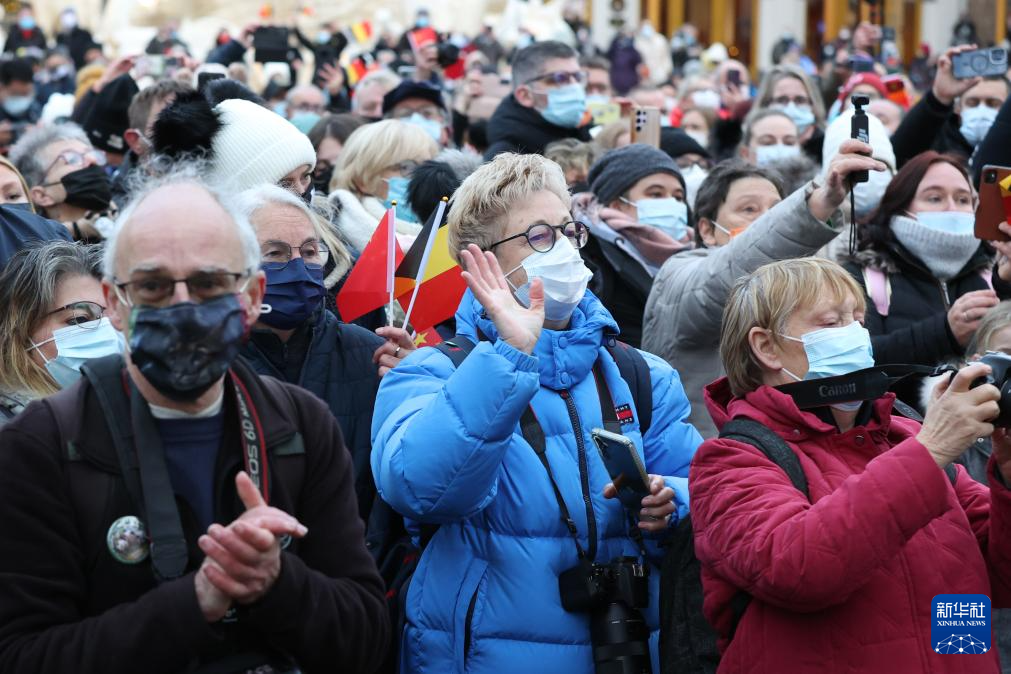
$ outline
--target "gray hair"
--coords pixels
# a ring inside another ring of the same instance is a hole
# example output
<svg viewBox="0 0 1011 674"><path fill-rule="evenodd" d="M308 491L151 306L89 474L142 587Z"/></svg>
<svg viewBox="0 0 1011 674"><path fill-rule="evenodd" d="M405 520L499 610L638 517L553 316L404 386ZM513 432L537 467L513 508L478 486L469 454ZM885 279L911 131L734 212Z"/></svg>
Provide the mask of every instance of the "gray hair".
<svg viewBox="0 0 1011 674"><path fill-rule="evenodd" d="M1011 300L1005 300L988 310L982 319L966 350L966 354L984 353L995 349L992 340L996 333L1011 325Z"/></svg>
<svg viewBox="0 0 1011 674"><path fill-rule="evenodd" d="M312 220L312 212L305 202L290 191L275 184L263 183L238 194L235 199L235 204L238 210L247 220L251 222L255 213L267 206L273 204L281 204L293 207L303 213L307 219Z"/></svg>
<svg viewBox="0 0 1011 674"><path fill-rule="evenodd" d="M43 126L27 132L12 146L9 155L10 160L24 177L30 188L42 183L44 179L49 160L45 155L46 148L56 142L68 140L76 140L91 146L89 139L83 129L75 123L63 123L50 126Z"/></svg>
<svg viewBox="0 0 1011 674"><path fill-rule="evenodd" d="M544 41L535 43L518 51L512 61L512 87L514 91L520 86L529 84L534 79L544 74L543 69L547 61L551 59L560 59L577 58L577 52L570 46L558 41Z"/></svg>
<svg viewBox="0 0 1011 674"><path fill-rule="evenodd" d="M309 92L317 94L322 99L324 99L324 93L320 88L310 84L300 85L291 88L288 92L285 98L286 102L289 103L297 96Z"/></svg>
<svg viewBox="0 0 1011 674"><path fill-rule="evenodd" d="M261 257L260 247L253 229L248 218L237 206L234 198L215 186L207 183L205 163L188 157L185 160L165 167L163 172L152 175L143 176L131 186L131 200L119 214L111 235L106 237L103 264L105 279L114 279L119 236L124 226L132 217L140 204L153 193L167 187L188 184L196 185L207 192L233 220L242 248L244 270L251 271L259 268Z"/></svg>

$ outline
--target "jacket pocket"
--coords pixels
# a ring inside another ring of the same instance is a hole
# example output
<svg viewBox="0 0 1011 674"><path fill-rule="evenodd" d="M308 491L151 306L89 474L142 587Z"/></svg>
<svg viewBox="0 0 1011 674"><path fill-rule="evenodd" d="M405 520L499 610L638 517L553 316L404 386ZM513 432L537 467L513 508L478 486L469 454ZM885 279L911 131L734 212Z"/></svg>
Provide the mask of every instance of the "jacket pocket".
<svg viewBox="0 0 1011 674"><path fill-rule="evenodd" d="M474 559L467 568L457 596L454 611L454 643L455 657L458 672L465 672L467 661L473 649L474 636L473 632L475 617L479 611L484 589L484 579L487 568L487 561L479 559Z"/></svg>

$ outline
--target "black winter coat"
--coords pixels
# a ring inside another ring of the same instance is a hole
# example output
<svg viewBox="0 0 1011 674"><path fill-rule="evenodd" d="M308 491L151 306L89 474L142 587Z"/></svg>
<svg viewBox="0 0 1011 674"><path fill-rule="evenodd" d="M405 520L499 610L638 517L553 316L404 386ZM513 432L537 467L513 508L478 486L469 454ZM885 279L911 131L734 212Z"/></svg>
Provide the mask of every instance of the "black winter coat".
<svg viewBox="0 0 1011 674"><path fill-rule="evenodd" d="M636 348L641 347L644 310L653 280L648 271L635 259L619 247L598 237L591 236L580 253L584 261L593 273L588 287L595 294L617 323L622 341Z"/></svg>
<svg viewBox="0 0 1011 674"><path fill-rule="evenodd" d="M201 613L194 588L194 574L204 559L196 541L202 533L184 500L176 498L189 555L185 575L158 584L149 558L133 565L118 562L107 549L106 532L119 517L138 514L94 388L86 378L46 399L34 402L0 431L0 611L0 672L127 674L142 671L152 674L191 671L202 663L255 650L288 654L303 672L373 672L388 648L388 619L382 583L364 543L362 523L357 515L350 462L338 425L318 398L297 387L275 383L270 387L239 361L233 366L262 425L271 505L294 515L308 528L308 534L282 550L280 575L264 598L237 611L235 620L208 624ZM215 522L229 524L243 512L233 481L242 464L239 418L233 384L225 381L224 431L214 476ZM57 418L53 408L76 410ZM62 443L58 427L66 429Z"/></svg>
<svg viewBox="0 0 1011 674"><path fill-rule="evenodd" d="M304 388L325 402L338 422L347 446L352 456L354 481L360 515L367 522L375 499L376 489L370 466L372 414L380 381L377 367L372 361L373 352L386 341L362 327L341 323L328 311L322 311L311 326L306 326L304 335L295 335L286 346L270 331L255 331L240 353L257 374L272 376ZM304 346L292 351L289 344L301 336Z"/></svg>
<svg viewBox="0 0 1011 674"><path fill-rule="evenodd" d="M958 275L945 283L939 280L911 253L896 241L883 250L860 250L855 259L845 266L865 290L867 305L865 324L872 336L875 364L908 363L932 366L962 355L964 350L955 339L947 320L947 312L957 299L968 292L988 289L981 273L992 268L993 260L987 246L983 244ZM883 317L878 312L867 290L863 270L868 267L876 267L886 273L891 290L888 315Z"/></svg>
<svg viewBox="0 0 1011 674"><path fill-rule="evenodd" d="M571 128L561 127L547 121L537 110L520 105L510 93L499 105L488 123L487 132L489 147L484 156L485 161L489 161L497 155L506 152L513 152L523 154L543 154L546 146L552 142L567 138L573 138L583 141L590 141L589 126Z"/></svg>
<svg viewBox="0 0 1011 674"><path fill-rule="evenodd" d="M965 140L959 129L961 119L954 112L953 105L945 105L938 100L930 90L918 103L910 109L891 138L896 160L897 169L901 169L905 163L917 155L928 150L958 154L968 158L972 155L974 147Z"/></svg>

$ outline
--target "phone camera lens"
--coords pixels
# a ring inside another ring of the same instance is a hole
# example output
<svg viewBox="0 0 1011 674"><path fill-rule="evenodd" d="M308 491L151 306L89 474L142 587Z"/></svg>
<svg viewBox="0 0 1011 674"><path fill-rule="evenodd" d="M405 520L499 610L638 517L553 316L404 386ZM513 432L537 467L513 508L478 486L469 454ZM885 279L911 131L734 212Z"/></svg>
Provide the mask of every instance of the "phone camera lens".
<svg viewBox="0 0 1011 674"><path fill-rule="evenodd" d="M970 62L972 70L975 72L981 72L985 70L988 64L987 61L987 57L984 55L975 55Z"/></svg>
<svg viewBox="0 0 1011 674"><path fill-rule="evenodd" d="M995 171L989 171L985 173L984 179L987 184L992 184L997 182L997 176Z"/></svg>

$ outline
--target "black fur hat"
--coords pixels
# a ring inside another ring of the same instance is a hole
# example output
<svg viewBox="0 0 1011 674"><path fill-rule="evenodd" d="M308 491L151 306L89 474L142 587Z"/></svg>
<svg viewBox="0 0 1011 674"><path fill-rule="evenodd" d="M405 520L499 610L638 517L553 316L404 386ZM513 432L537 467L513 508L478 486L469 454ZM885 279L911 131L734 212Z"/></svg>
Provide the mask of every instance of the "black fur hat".
<svg viewBox="0 0 1011 674"><path fill-rule="evenodd" d="M153 146L156 153L175 158L183 156L195 156L210 159L212 151L212 140L222 126L218 113L201 93L194 91L178 94L173 102L159 114L153 128Z"/></svg>

